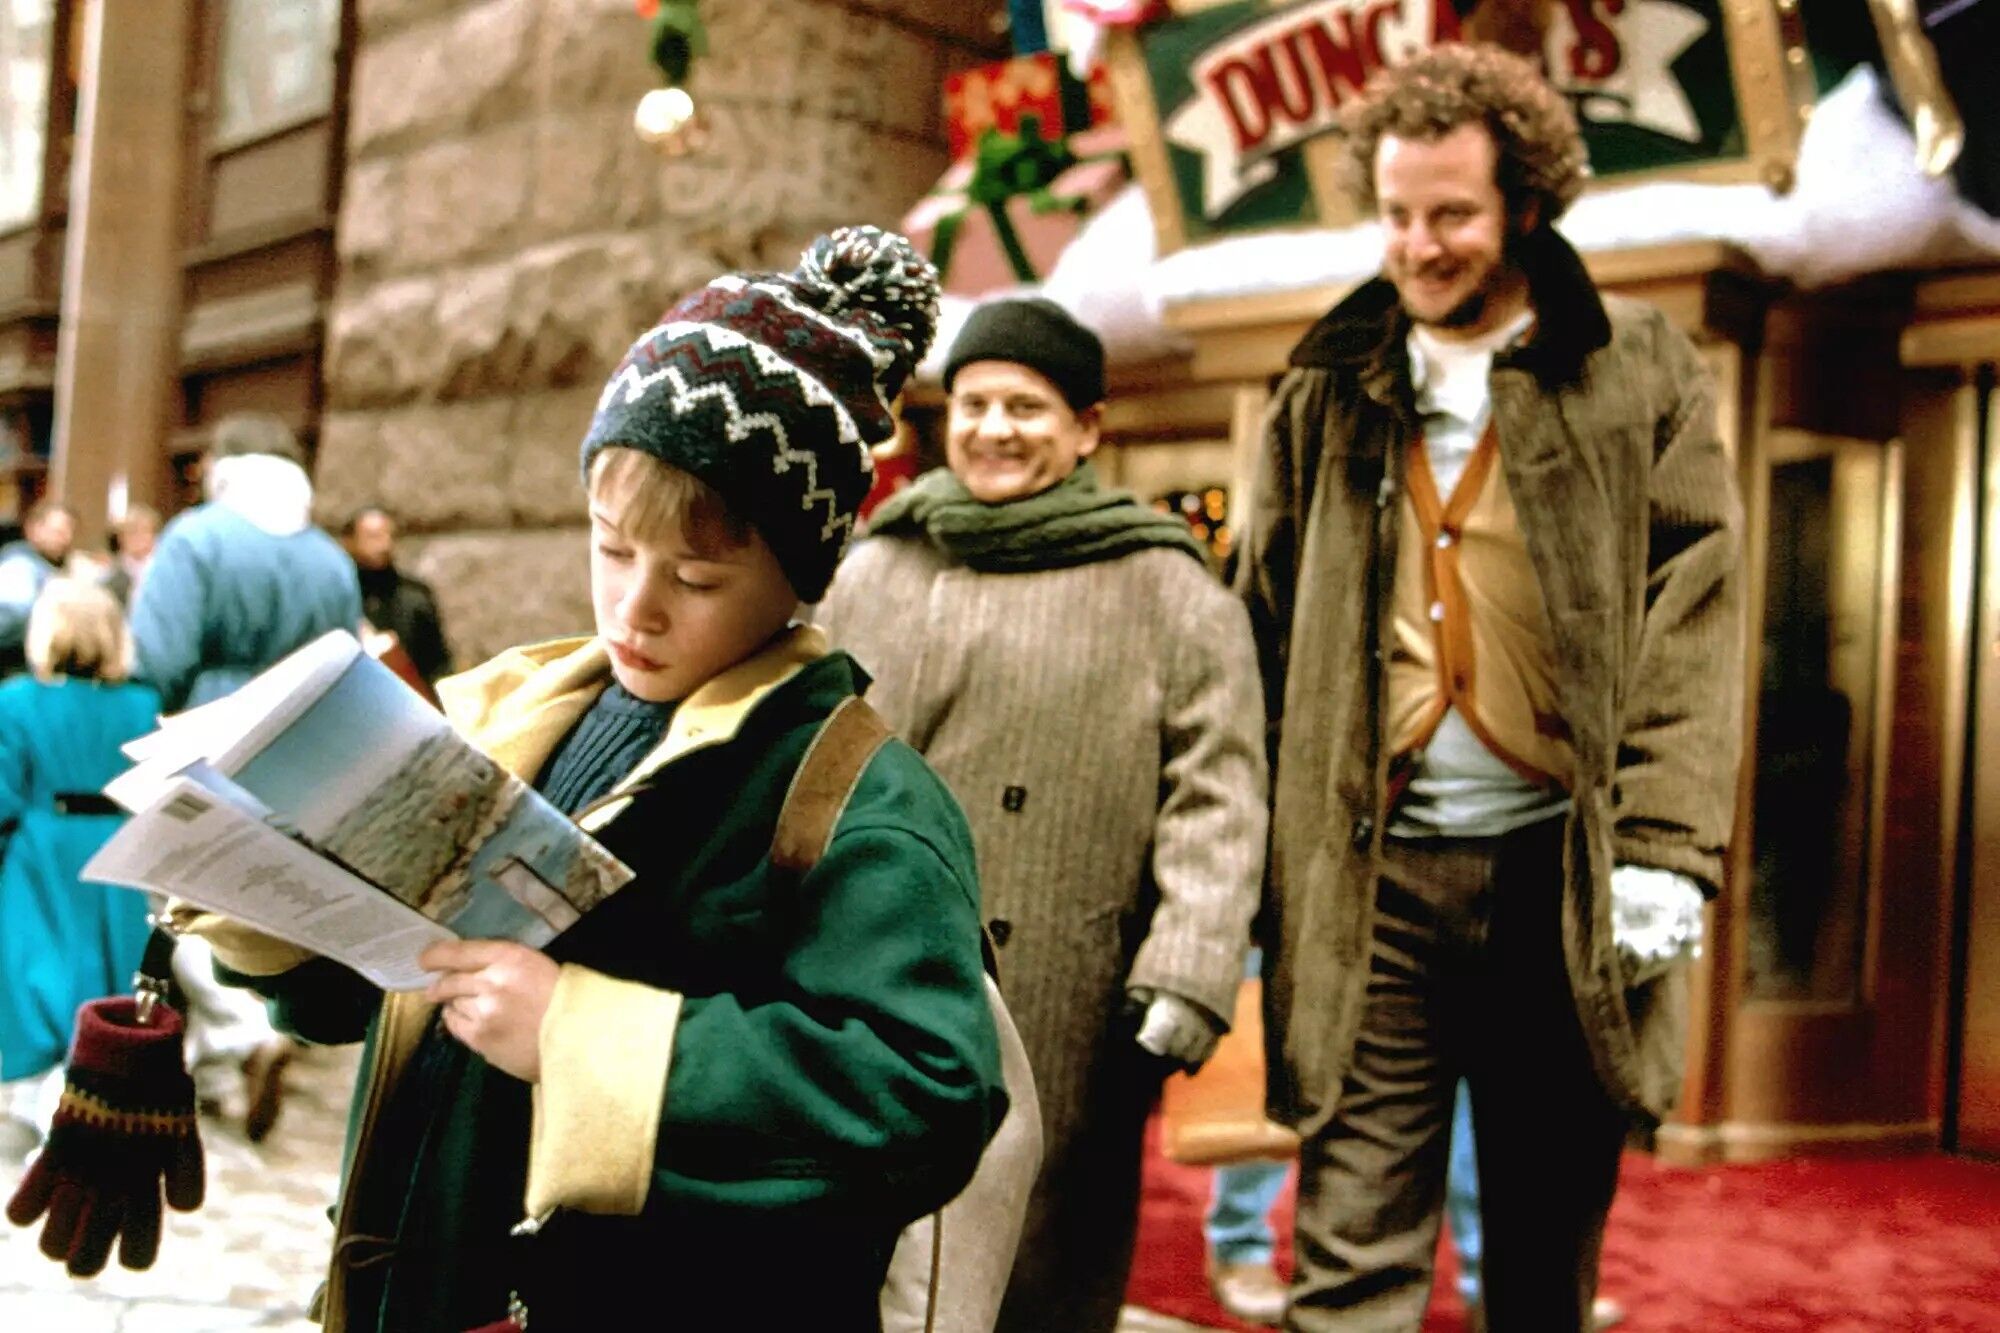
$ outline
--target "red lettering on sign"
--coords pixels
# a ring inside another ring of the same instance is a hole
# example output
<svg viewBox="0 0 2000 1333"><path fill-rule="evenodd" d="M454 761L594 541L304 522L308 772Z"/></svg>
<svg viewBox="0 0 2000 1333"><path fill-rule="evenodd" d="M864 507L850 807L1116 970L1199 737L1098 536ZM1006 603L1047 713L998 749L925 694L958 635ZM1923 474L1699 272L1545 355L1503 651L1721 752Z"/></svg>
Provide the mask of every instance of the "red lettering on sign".
<svg viewBox="0 0 2000 1333"><path fill-rule="evenodd" d="M1271 69L1270 84L1274 94L1275 110L1294 123L1305 123L1313 117L1318 108L1318 92L1299 47L1300 32L1285 33L1275 47L1269 47L1260 53L1263 63ZM1277 53L1281 48L1286 58L1284 64L1289 67L1289 80L1278 67Z"/></svg>
<svg viewBox="0 0 2000 1333"><path fill-rule="evenodd" d="M1230 58L1218 62L1203 74L1210 95L1221 105L1229 120L1238 152L1245 152L1268 137L1272 127L1270 108L1272 99L1260 85L1260 70L1243 58Z"/></svg>
<svg viewBox="0 0 2000 1333"><path fill-rule="evenodd" d="M1614 76L1623 65L1622 49L1617 33L1608 20L1623 13L1626 0L1564 0L1578 38L1568 54L1569 73L1579 80L1602 81Z"/></svg>
<svg viewBox="0 0 2000 1333"><path fill-rule="evenodd" d="M1344 13L1338 17L1346 39L1339 40L1329 21L1315 22L1303 34L1309 43L1317 66L1337 106L1345 100L1344 94L1359 91L1366 82L1370 67L1352 15Z"/></svg>
<svg viewBox="0 0 2000 1333"><path fill-rule="evenodd" d="M1205 94L1219 104L1239 154L1247 155L1289 145L1324 128L1335 110L1360 91L1376 71L1416 56L1423 47L1424 36L1412 33L1393 51L1384 48L1410 23L1408 0L1347 0L1310 6L1296 20L1262 25L1203 59L1194 75ZM1430 27L1435 39L1457 37L1457 18L1450 0L1432 0ZM1594 0L1622 7L1625 0Z"/></svg>

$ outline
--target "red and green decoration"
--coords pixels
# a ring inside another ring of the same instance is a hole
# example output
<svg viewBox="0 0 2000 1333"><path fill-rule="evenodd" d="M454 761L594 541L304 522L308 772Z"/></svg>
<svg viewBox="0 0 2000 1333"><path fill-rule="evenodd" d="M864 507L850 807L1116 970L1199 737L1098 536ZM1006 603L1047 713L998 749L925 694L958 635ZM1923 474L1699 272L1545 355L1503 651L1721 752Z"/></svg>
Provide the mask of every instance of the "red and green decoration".
<svg viewBox="0 0 2000 1333"><path fill-rule="evenodd" d="M1037 115L1022 116L1014 133L986 130L974 150L971 175L963 190L964 207L939 219L931 242L930 257L941 273L949 272L958 237L969 213L976 208L982 210L1017 282L1033 283L1042 276L1026 250L1008 214L1009 201L1021 198L1033 215L1042 216L1060 212L1080 214L1089 206L1083 197L1058 195L1052 188L1063 175L1081 161L1066 140L1045 138Z"/></svg>
<svg viewBox="0 0 2000 1333"><path fill-rule="evenodd" d="M648 56L662 78L662 86L644 95L635 111L635 129L642 139L676 156L700 146L703 135L693 100L685 86L695 60L707 54L709 40L695 0L635 0L635 11L648 25Z"/></svg>
<svg viewBox="0 0 2000 1333"><path fill-rule="evenodd" d="M652 62L660 72L665 86L681 86L685 84L694 59L707 53L707 36L695 0L635 0L636 13L649 24L648 52Z"/></svg>
<svg viewBox="0 0 2000 1333"><path fill-rule="evenodd" d="M1075 233L1086 213L1106 202L1127 179L1121 135L1111 123L1110 97L1100 83L1075 80L1057 53L1045 51L1016 57L948 76L944 86L945 117L953 164L936 186L903 220L903 230L930 253L951 293L973 296L1005 286L1037 282Z"/></svg>

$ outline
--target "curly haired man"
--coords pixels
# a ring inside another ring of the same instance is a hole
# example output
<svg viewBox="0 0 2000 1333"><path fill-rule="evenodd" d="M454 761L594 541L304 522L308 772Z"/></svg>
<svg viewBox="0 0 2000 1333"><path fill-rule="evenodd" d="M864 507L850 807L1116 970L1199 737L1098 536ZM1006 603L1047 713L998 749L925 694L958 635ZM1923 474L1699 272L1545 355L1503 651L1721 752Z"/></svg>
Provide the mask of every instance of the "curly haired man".
<svg viewBox="0 0 2000 1333"><path fill-rule="evenodd" d="M1699 355L1656 309L1600 293L1553 223L1582 187L1586 158L1571 111L1527 62L1492 48L1454 44L1386 73L1352 111L1346 140L1357 194L1382 220L1383 270L1320 320L1295 349L1270 411L1235 580L1258 637L1275 758L1267 992L1272 1109L1304 1138L1291 1330L1416 1330L1429 1293L1456 1079L1471 1085L1486 1229L1484 1321L1496 1333L1569 1333L1588 1328L1601 1241L1626 1133L1658 1124L1680 1084L1686 963L1699 945L1704 900L1720 885L1740 743L1739 504Z"/></svg>

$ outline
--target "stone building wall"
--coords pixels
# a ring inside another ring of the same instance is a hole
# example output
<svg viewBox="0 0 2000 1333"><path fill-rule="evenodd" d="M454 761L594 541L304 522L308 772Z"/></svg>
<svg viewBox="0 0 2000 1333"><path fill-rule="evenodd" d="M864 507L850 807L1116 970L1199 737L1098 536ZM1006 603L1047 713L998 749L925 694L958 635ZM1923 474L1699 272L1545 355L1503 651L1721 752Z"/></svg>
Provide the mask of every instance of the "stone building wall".
<svg viewBox="0 0 2000 1333"><path fill-rule="evenodd" d="M321 517L333 522L363 502L383 501L404 519L403 563L435 585L458 660L469 664L511 643L588 629L590 622L576 450L602 380L633 338L678 296L725 268L790 266L804 240L828 226L864 220L891 225L945 167L938 89L946 71L1005 53L989 18L998 5L972 0L729 0L704 7L713 47L690 83L711 135L701 153L668 160L636 138L630 122L636 100L656 82L632 0L359 0L345 179L336 237L340 268L328 322L325 403L317 465Z"/></svg>

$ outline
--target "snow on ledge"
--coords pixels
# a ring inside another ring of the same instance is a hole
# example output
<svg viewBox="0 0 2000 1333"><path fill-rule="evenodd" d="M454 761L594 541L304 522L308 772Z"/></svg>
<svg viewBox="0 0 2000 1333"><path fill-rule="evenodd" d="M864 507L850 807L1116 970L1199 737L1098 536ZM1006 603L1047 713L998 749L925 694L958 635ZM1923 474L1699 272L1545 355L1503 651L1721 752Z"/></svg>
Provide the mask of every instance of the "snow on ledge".
<svg viewBox="0 0 2000 1333"><path fill-rule="evenodd" d="M1590 191L1565 216L1559 229L1584 253L1712 239L1739 246L1768 275L1810 290L1873 272L2000 258L2000 223L1957 195L1951 181L1928 178L1916 167L1913 136L1885 100L1873 70L1861 65L1819 103L1803 135L1793 190L1782 197L1755 183L1724 185L1660 182ZM1129 364L1186 351L1186 340L1163 325L1164 307L1186 301L1281 292L1361 280L1377 272L1381 253L1380 230L1372 221L1347 228L1278 231L1230 237L1157 258L1154 230L1143 191L1133 184L1089 221L1042 284L993 293L986 299L1039 292L1058 302L1104 339L1112 362ZM935 383L951 342L976 301L947 295L936 341L918 376Z"/></svg>

